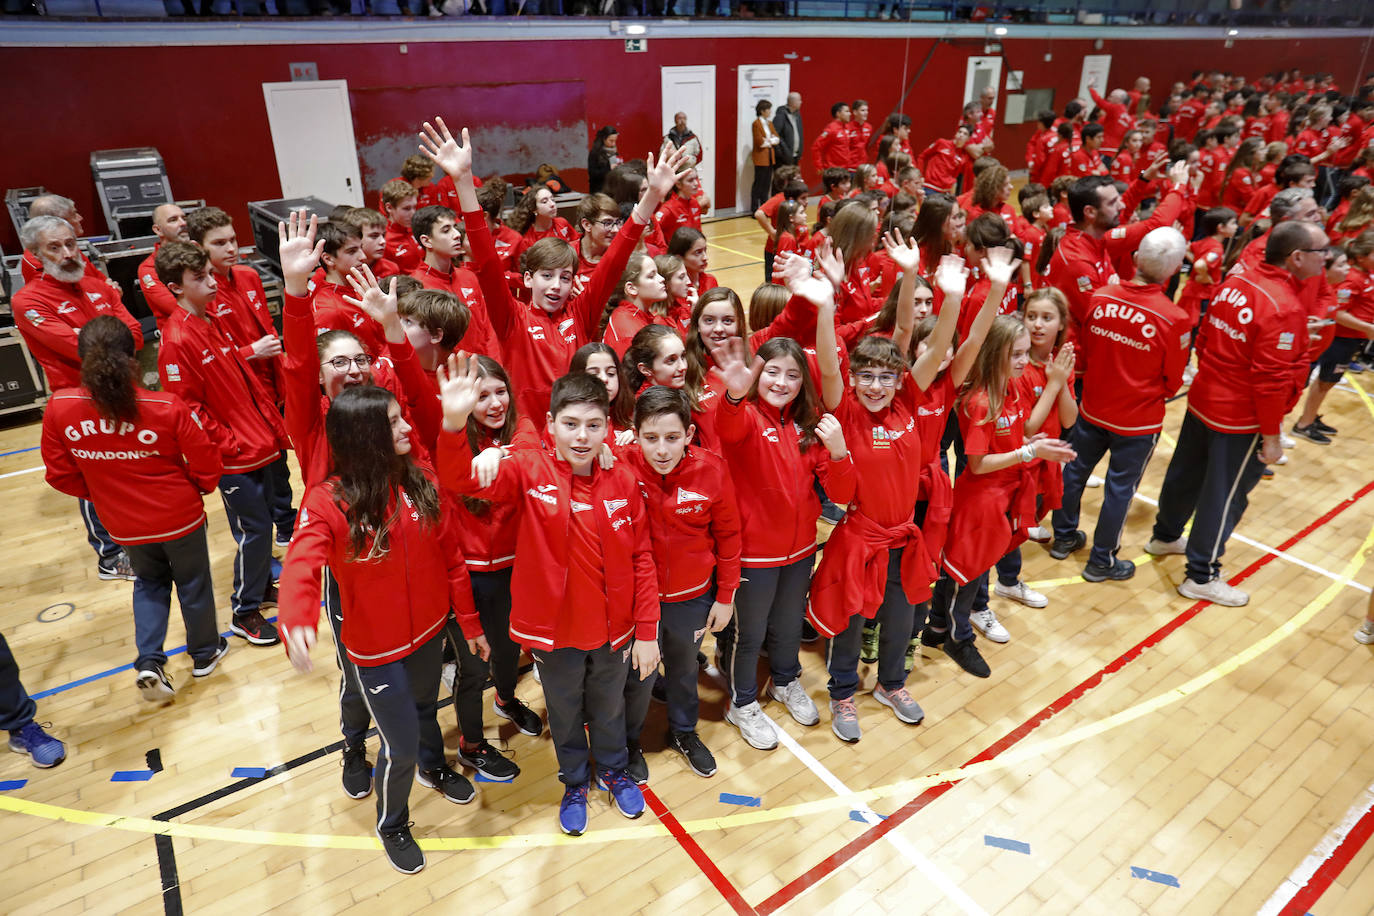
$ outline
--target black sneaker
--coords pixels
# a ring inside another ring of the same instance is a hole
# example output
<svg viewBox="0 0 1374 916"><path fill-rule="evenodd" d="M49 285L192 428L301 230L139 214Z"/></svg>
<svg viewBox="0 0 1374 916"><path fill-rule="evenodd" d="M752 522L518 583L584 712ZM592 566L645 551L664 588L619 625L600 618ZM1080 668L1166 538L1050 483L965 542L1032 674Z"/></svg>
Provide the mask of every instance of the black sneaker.
<svg viewBox="0 0 1374 916"><path fill-rule="evenodd" d="M1335 428L1325 423L1322 419L1322 415L1317 415L1315 419L1309 426L1328 436L1335 436L1339 431Z"/></svg>
<svg viewBox="0 0 1374 916"><path fill-rule="evenodd" d="M161 704L171 702L175 697L175 691L170 678L166 675L161 666L153 662L148 662L139 667L136 678L136 684L142 699L149 702Z"/></svg>
<svg viewBox="0 0 1374 916"><path fill-rule="evenodd" d="M486 740L474 745L468 745L461 741L457 753L457 761L481 774L488 779L500 782L509 782L519 775L520 769L515 763L503 755Z"/></svg>
<svg viewBox="0 0 1374 916"><path fill-rule="evenodd" d="M107 562L103 559L98 561L97 568L98 578L102 580L119 580L134 581L136 577L129 559L125 551L121 551Z"/></svg>
<svg viewBox="0 0 1374 916"><path fill-rule="evenodd" d="M990 668L987 664L974 644L973 638L962 641L957 641L951 638L946 641L944 650L963 670L980 678L986 678L990 676Z"/></svg>
<svg viewBox="0 0 1374 916"><path fill-rule="evenodd" d="M811 643L816 641L820 638L818 633L809 621L803 619L801 634L801 641L805 643Z"/></svg>
<svg viewBox="0 0 1374 916"><path fill-rule="evenodd" d="M412 822L398 829L384 832L378 829L377 833L389 861L393 868L404 874L416 874L425 867L426 861L424 854L415 841L411 833Z"/></svg>
<svg viewBox="0 0 1374 916"><path fill-rule="evenodd" d="M255 610L245 615L237 615L232 619L230 630L234 635L244 638L251 644L259 646L271 646L280 642L280 638L276 627L264 619L260 612Z"/></svg>
<svg viewBox="0 0 1374 916"><path fill-rule="evenodd" d="M493 708L496 715L513 722L521 733L531 736L539 736L543 730L543 722L539 715L518 699L512 699L508 705L499 699L494 700Z"/></svg>
<svg viewBox="0 0 1374 916"><path fill-rule="evenodd" d="M717 767L714 757L701 740L696 731L685 731L679 732L669 730L667 737L667 748L680 754L691 770L701 777L708 778L715 774Z"/></svg>
<svg viewBox="0 0 1374 916"><path fill-rule="evenodd" d="M1076 530L1068 538L1055 537L1049 548L1049 555L1056 560L1062 560L1086 545L1086 533L1081 530Z"/></svg>
<svg viewBox="0 0 1374 916"><path fill-rule="evenodd" d="M628 763L625 771L628 776L635 784L640 786L647 785L649 778L649 771L647 762L639 742L630 740L627 744L628 758Z"/></svg>
<svg viewBox="0 0 1374 916"><path fill-rule="evenodd" d="M1306 426L1302 426L1294 425L1291 431L1294 436L1304 439L1315 444L1324 445L1330 445L1332 440L1313 423Z"/></svg>
<svg viewBox="0 0 1374 916"><path fill-rule="evenodd" d="M946 643L948 635L948 631L936 631L927 626L921 633L920 641L923 646L934 649L942 648Z"/></svg>
<svg viewBox="0 0 1374 916"><path fill-rule="evenodd" d="M1120 559L1114 559L1110 565L1100 565L1090 562L1086 564L1081 577L1090 582L1100 582L1108 580L1126 580L1132 578L1136 570L1135 564L1131 561Z"/></svg>
<svg viewBox="0 0 1374 916"><path fill-rule="evenodd" d="M354 746L345 744L342 754L342 783L345 794L354 799L362 799L368 797L373 789L372 764L366 759L366 746L361 744Z"/></svg>
<svg viewBox="0 0 1374 916"><path fill-rule="evenodd" d="M194 662L192 673L193 677L199 678L207 676L215 670L219 662L229 650L229 643L226 637L221 636L216 650L208 659Z"/></svg>
<svg viewBox="0 0 1374 916"><path fill-rule="evenodd" d="M472 784L467 778L445 765L430 771L416 769L416 780L423 786L437 789L447 800L456 804L467 804L475 798L476 792Z"/></svg>

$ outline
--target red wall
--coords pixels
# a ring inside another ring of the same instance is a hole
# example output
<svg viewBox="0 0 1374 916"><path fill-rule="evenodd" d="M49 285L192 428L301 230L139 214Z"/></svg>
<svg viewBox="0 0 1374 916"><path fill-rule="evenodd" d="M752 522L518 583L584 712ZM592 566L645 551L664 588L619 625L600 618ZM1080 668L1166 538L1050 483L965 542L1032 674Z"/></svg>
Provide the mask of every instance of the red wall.
<svg viewBox="0 0 1374 916"><path fill-rule="evenodd" d="M288 62L315 61L321 79L346 78L351 88L406 87L452 81L497 83L584 80L588 129L611 122L620 128L622 155L641 155L657 145L666 125L659 123L659 66L715 63L717 68L716 199L725 207L734 199L735 73L737 65L789 61L793 88L802 93L806 131L813 136L824 125L831 101L865 97L878 123L903 95L903 63L911 81L935 39L788 38L652 39L646 53L624 54L620 39L536 42L409 43L406 55L394 44L132 48L6 48L0 51L0 86L37 86L60 73L51 90L6 93L0 101L0 124L30 126L0 147L0 181L5 188L42 185L76 199L92 235L102 230L87 160L90 150L153 145L163 154L175 194L183 198L203 197L232 211L242 239L249 237L245 201L281 195L260 84L288 79ZM1147 74L1160 92L1195 68L1215 68L1251 74L1287 67L1334 72L1346 89L1356 75L1362 58L1362 38L1241 41L1229 51L1218 40L1107 40L1096 50L1092 40L1006 39L1004 69L1024 70L1026 88L1057 87L1056 104L1060 108L1076 88L1084 54L1112 54L1112 85ZM915 121L912 141L917 148L951 128L961 109L966 57L983 54L982 40L941 42L903 108ZM1010 167L1019 167L1030 126L998 127L999 154ZM0 229L0 246L12 253L19 247L8 220ZM374 125L355 124L360 137ZM481 125L471 125L479 142Z"/></svg>

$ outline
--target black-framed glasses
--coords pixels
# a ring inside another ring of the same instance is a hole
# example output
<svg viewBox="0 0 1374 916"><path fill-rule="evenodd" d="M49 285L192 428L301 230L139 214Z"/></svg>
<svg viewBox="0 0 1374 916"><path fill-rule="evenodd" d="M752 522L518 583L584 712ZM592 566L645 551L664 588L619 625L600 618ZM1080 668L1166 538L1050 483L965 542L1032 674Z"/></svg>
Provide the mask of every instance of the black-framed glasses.
<svg viewBox="0 0 1374 916"><path fill-rule="evenodd" d="M330 365L336 370L342 372L348 371L351 365L356 365L360 371L366 371L371 364L372 360L365 352L354 357L342 356L338 356L326 361Z"/></svg>
<svg viewBox="0 0 1374 916"><path fill-rule="evenodd" d="M597 224L601 226L606 232L615 232L624 225L624 219L608 219L597 220Z"/></svg>

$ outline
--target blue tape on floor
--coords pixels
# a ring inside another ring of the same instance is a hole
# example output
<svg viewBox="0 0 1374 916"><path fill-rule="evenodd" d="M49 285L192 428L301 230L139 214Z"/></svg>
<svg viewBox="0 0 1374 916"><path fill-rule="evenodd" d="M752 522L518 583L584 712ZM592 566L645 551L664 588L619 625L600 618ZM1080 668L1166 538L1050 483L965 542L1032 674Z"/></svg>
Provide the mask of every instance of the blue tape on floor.
<svg viewBox="0 0 1374 916"><path fill-rule="evenodd" d="M154 774L152 770L145 769L141 770L132 770L116 771L111 778L111 782L124 782L147 781L152 778Z"/></svg>
<svg viewBox="0 0 1374 916"><path fill-rule="evenodd" d="M267 774L266 768L260 767L237 767L232 770L231 775L232 778L265 778Z"/></svg>
<svg viewBox="0 0 1374 916"><path fill-rule="evenodd" d="M722 803L750 807L761 807L761 797L757 797L727 793L721 793L718 800Z"/></svg>
<svg viewBox="0 0 1374 916"><path fill-rule="evenodd" d="M504 784L509 782L509 780L498 780L487 777L478 771L474 776L474 781L484 783L493 783Z"/></svg>
<svg viewBox="0 0 1374 916"><path fill-rule="evenodd" d="M1132 865L1131 870L1132 877L1144 879L1156 883L1177 888L1181 886L1177 878L1171 875Z"/></svg>
<svg viewBox="0 0 1374 916"><path fill-rule="evenodd" d="M1029 844L1021 841L1003 838L985 834L984 839L985 846L994 847L1029 855L1031 850Z"/></svg>
<svg viewBox="0 0 1374 916"><path fill-rule="evenodd" d="M0 458L6 457L38 450L41 446L33 446L0 453Z"/></svg>
<svg viewBox="0 0 1374 916"><path fill-rule="evenodd" d="M856 810L852 810L848 813L850 819L859 823L868 824L869 821L862 812ZM886 820L888 816L880 815L876 816L881 820Z"/></svg>
<svg viewBox="0 0 1374 916"><path fill-rule="evenodd" d="M21 779L19 780L12 780L0 781L0 791L9 791L21 788L28 783L26 779Z"/></svg>

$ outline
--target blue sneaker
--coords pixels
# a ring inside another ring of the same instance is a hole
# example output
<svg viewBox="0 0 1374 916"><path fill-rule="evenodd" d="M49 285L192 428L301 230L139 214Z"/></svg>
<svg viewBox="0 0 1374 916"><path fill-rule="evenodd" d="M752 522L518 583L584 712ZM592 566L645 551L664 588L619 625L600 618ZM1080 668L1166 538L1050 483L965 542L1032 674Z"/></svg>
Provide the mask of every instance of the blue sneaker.
<svg viewBox="0 0 1374 916"><path fill-rule="evenodd" d="M587 825L587 798L589 787L586 783L575 786L566 786L564 795L559 807L559 826L563 833L572 836L579 836L584 833Z"/></svg>
<svg viewBox="0 0 1374 916"><path fill-rule="evenodd" d="M607 770L598 773L596 781L598 788L608 791L611 800L623 816L632 819L640 817L644 810L645 804L642 792L634 780L625 770Z"/></svg>
<svg viewBox="0 0 1374 916"><path fill-rule="evenodd" d="M32 721L16 732L12 732L9 739L9 747L12 751L30 755L35 766L42 768L54 767L64 761L66 756L66 749L63 742L47 734L41 726Z"/></svg>

